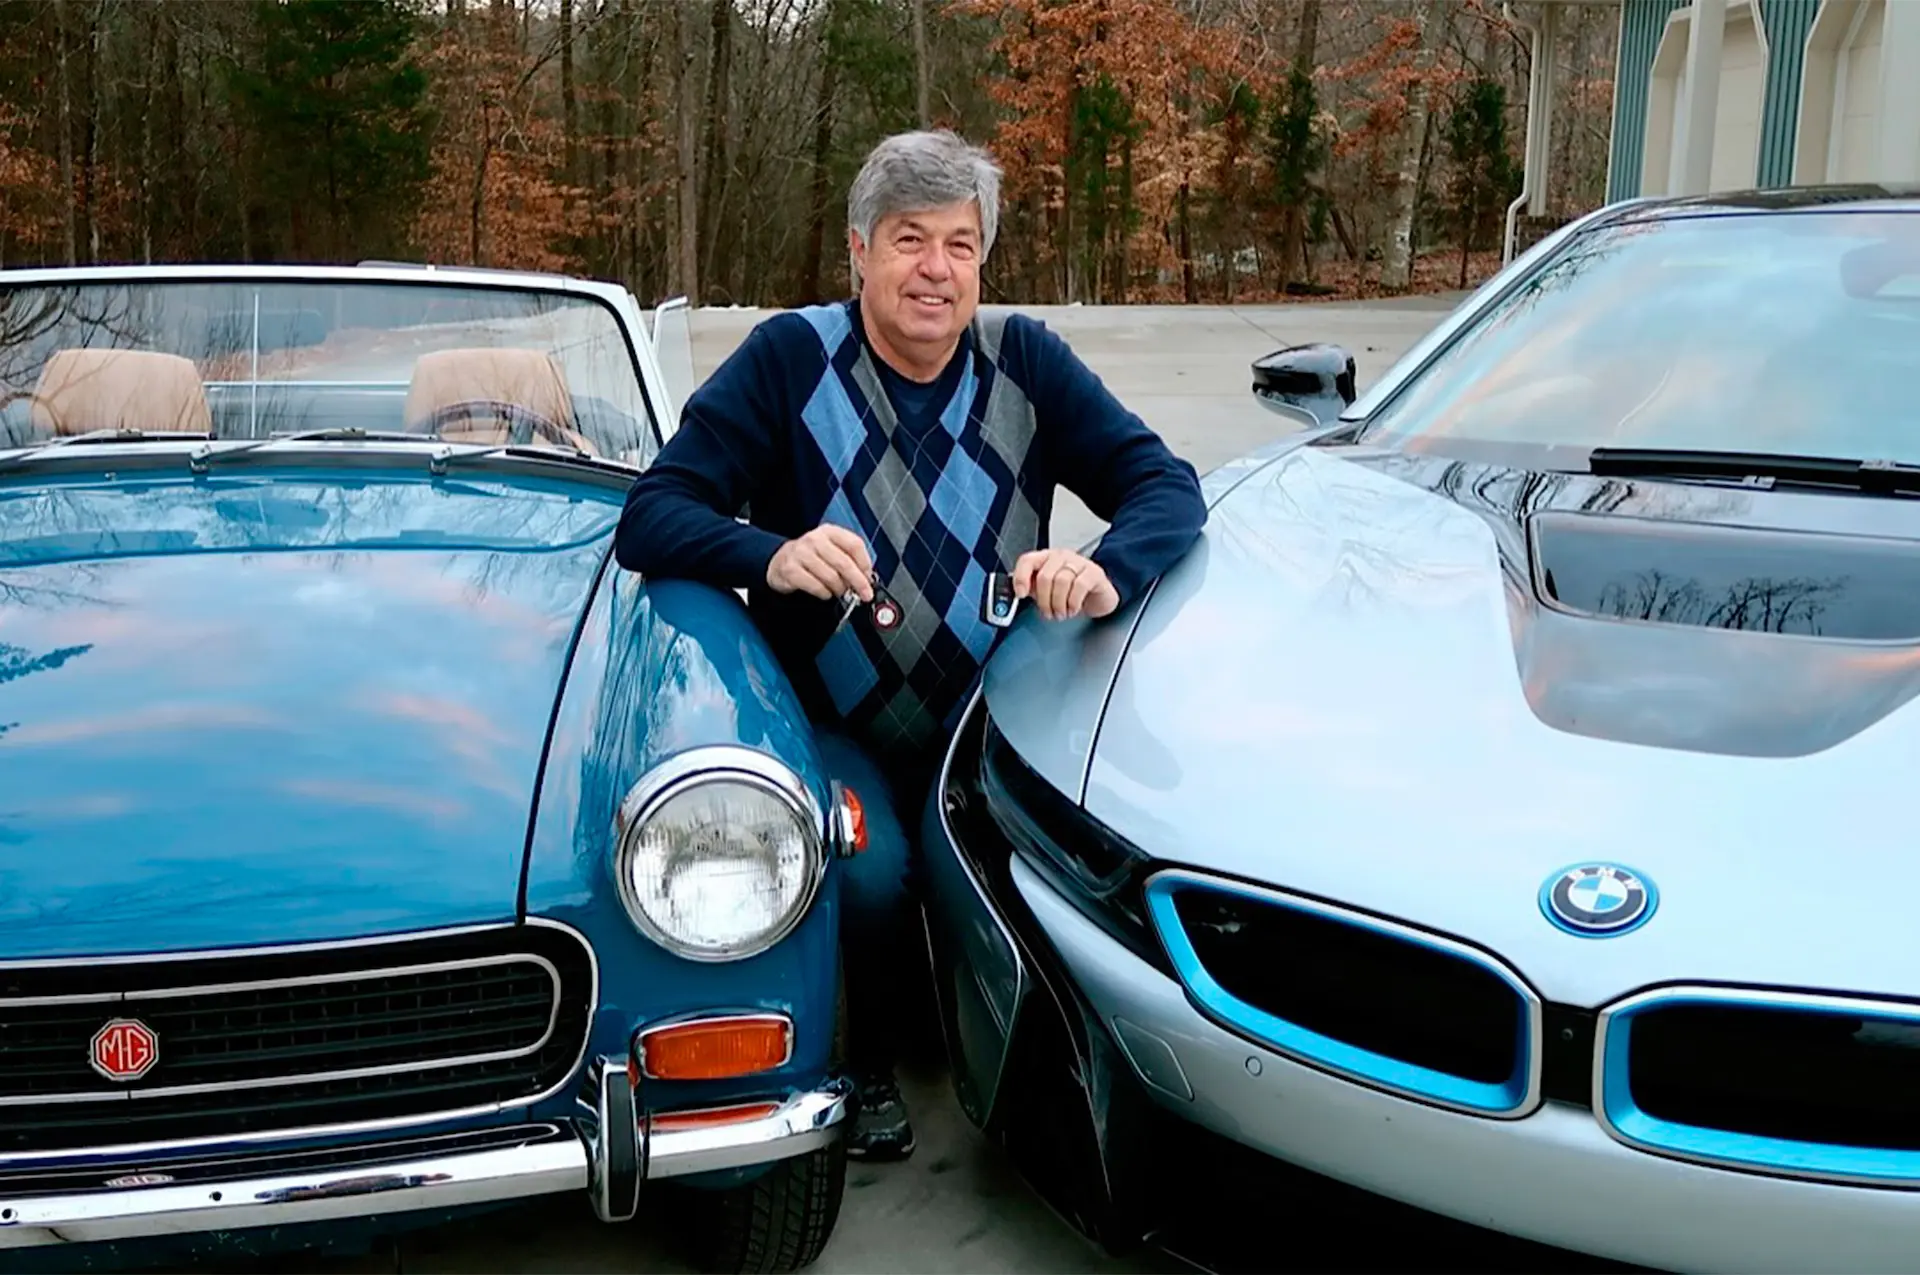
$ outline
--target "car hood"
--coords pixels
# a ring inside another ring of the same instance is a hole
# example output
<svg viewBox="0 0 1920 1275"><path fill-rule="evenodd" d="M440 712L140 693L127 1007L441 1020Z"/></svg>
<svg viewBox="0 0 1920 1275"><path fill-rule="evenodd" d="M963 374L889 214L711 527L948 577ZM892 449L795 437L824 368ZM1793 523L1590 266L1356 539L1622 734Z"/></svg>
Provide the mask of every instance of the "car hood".
<svg viewBox="0 0 1920 1275"><path fill-rule="evenodd" d="M1823 640L1756 619L1597 616L1541 604L1532 585L1541 525L1608 514L1604 527L1641 529L1614 549L1622 576L1639 576L1648 539L1705 527L1726 531L1714 554L1752 537L1843 515L1852 534L1905 535L1908 555L1920 523L1903 503L1544 475L1438 460L1307 447L1289 451L1245 479L1214 509L1202 540L1150 597L1114 678L1080 793L1090 814L1155 856L1346 903L1457 936L1504 955L1550 999L1593 1005L1650 982L1695 978L1916 995L1920 971L1902 880L1915 836L1888 808L1920 759L1920 654L1912 644ZM1544 919L1537 898L1549 876L1588 859L1622 863L1654 881L1660 903L1643 928L1604 941L1567 935ZM1005 694L989 703L1016 748L1045 725ZM1072 793L1077 776L1058 769L1050 777ZM1712 554L1683 548L1679 558L1699 564ZM1822 553L1856 542L1828 535ZM1843 596L1831 611L1851 623Z"/></svg>
<svg viewBox="0 0 1920 1275"><path fill-rule="evenodd" d="M514 917L541 752L577 619L600 568L617 506L509 484L281 476L243 481L82 483L0 492L0 957L17 958L320 940Z"/></svg>

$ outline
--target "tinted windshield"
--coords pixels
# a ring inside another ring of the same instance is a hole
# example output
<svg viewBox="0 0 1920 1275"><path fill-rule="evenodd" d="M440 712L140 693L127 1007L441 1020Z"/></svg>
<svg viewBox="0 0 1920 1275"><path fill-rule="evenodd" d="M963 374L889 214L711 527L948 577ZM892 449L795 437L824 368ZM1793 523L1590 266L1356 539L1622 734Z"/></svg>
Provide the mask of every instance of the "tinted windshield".
<svg viewBox="0 0 1920 1275"><path fill-rule="evenodd" d="M1452 344L1429 369L1383 408L1366 431L1368 440L1439 452L1500 448L1524 464L1538 448L1616 446L1785 452L1920 462L1920 214L1830 212L1685 218L1615 227L1584 234Z"/></svg>
<svg viewBox="0 0 1920 1275"><path fill-rule="evenodd" d="M179 430L237 439L342 427L411 433L447 441L575 448L641 465L650 460L657 442L626 336L612 311L596 301L551 291L449 285L278 280L269 282L113 282L0 288L0 448L104 429Z"/></svg>

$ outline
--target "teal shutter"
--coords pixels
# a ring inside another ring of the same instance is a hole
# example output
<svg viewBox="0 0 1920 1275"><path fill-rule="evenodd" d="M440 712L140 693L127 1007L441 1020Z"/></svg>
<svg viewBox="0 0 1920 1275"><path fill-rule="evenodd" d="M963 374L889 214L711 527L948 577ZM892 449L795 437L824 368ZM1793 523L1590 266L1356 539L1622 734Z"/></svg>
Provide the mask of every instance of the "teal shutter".
<svg viewBox="0 0 1920 1275"><path fill-rule="evenodd" d="M1791 185L1796 152L1797 121L1803 82L1805 44L1820 6L1820 0L1759 0L1761 21L1764 25L1768 57L1756 184L1766 189Z"/></svg>
<svg viewBox="0 0 1920 1275"><path fill-rule="evenodd" d="M1685 6L1686 0L1623 0L1621 33L1614 90L1614 104L1607 199L1611 202L1639 196L1652 65L1670 13ZM1795 4L1801 0L1783 0Z"/></svg>

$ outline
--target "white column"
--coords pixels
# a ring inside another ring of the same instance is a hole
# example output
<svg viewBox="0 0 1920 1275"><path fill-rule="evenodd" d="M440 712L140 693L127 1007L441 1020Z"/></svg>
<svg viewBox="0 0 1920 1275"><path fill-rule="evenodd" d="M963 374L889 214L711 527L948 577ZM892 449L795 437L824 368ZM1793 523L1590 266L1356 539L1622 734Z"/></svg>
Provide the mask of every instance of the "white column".
<svg viewBox="0 0 1920 1275"><path fill-rule="evenodd" d="M1551 135L1556 85L1556 63L1555 52L1560 24L1562 4L1550 2L1540 5L1539 39L1536 44L1538 61L1531 69L1528 144L1525 166L1530 175L1528 216L1543 217L1548 213L1549 178L1551 167ZM1537 117L1538 128L1530 126Z"/></svg>
<svg viewBox="0 0 1920 1275"><path fill-rule="evenodd" d="M1726 16L1726 0L1692 0L1685 72L1676 111L1675 170L1678 181L1670 193L1684 195L1707 193L1710 182Z"/></svg>
<svg viewBox="0 0 1920 1275"><path fill-rule="evenodd" d="M1667 170L1665 186L1660 193L1671 196L1685 193L1685 161L1686 111L1688 76L1687 61L1683 54L1681 67L1674 85L1672 110L1667 121ZM1691 32L1691 14L1686 29Z"/></svg>
<svg viewBox="0 0 1920 1275"><path fill-rule="evenodd" d="M1920 181L1920 0L1887 0L1883 13L1880 86L1878 109L1878 148L1873 179L1882 182Z"/></svg>

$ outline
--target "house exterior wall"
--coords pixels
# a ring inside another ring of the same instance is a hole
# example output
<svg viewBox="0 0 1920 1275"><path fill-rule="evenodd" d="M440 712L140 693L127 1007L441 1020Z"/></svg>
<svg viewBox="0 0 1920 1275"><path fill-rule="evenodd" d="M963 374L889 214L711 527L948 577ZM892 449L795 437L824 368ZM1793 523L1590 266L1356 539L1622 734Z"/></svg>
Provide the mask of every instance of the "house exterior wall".
<svg viewBox="0 0 1920 1275"><path fill-rule="evenodd" d="M1710 164L1705 167L1707 190L1778 187L1796 182L1912 181L1920 178L1920 0L1727 0L1720 53L1699 49L1715 97ZM1684 69L1694 6L1690 0L1622 0L1607 192L1608 201L1680 190L1688 160L1674 147L1686 145L1675 122L1693 88Z"/></svg>

